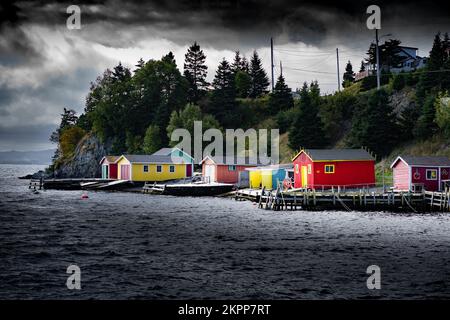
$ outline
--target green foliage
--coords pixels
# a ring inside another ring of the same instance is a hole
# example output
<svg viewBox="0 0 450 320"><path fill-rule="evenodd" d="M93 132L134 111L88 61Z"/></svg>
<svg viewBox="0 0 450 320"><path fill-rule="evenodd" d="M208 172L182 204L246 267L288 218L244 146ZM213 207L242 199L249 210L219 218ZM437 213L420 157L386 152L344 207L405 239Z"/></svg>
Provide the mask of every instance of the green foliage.
<svg viewBox="0 0 450 320"><path fill-rule="evenodd" d="M234 75L228 62L224 58L218 67L213 83L214 90L212 92L210 109L208 111L215 115L216 119L226 128L234 128L236 125L236 120L238 119L238 115L236 112L236 92Z"/></svg>
<svg viewBox="0 0 450 320"><path fill-rule="evenodd" d="M206 57L203 51L200 46L196 41L192 46L188 48L188 50L185 56L184 70L184 74L189 84L188 95L189 93L189 102L196 103L201 97L204 93L208 85L206 81L207 67L205 63Z"/></svg>
<svg viewBox="0 0 450 320"><path fill-rule="evenodd" d="M59 143L61 153L61 157L63 161L71 158L74 154L75 149L81 139L85 136L86 132L82 129L76 126L72 125L72 126L65 127L62 131L60 136Z"/></svg>
<svg viewBox="0 0 450 320"><path fill-rule="evenodd" d="M291 90L287 85L283 76L280 75L274 88L274 91L270 95L269 103L270 107L271 114L275 114L281 111L293 108L294 104L292 95Z"/></svg>
<svg viewBox="0 0 450 320"><path fill-rule="evenodd" d="M320 108L320 115L323 123L326 136L329 141L335 143L341 139L351 125L351 120L353 113L359 102L355 95L345 90L345 91L335 93L334 95L326 96L322 98L322 104Z"/></svg>
<svg viewBox="0 0 450 320"><path fill-rule="evenodd" d="M290 108L292 109L283 110L278 113L276 117L276 121L281 134L282 133L284 133L288 131L292 126L294 118L296 114L296 109L294 108Z"/></svg>
<svg viewBox="0 0 450 320"><path fill-rule="evenodd" d="M246 98L249 96L252 84L252 80L249 74L243 71L238 70L235 74L235 83L236 93L238 98Z"/></svg>
<svg viewBox="0 0 450 320"><path fill-rule="evenodd" d="M203 114L199 106L190 103L185 106L185 108L179 111L173 111L170 118L169 124L167 127L167 134L170 139L172 134L175 129L182 128L188 130L192 137L194 136L194 121L202 121L202 125L203 131L212 128L221 129L219 122L211 115ZM170 145L175 145L178 143L172 141Z"/></svg>
<svg viewBox="0 0 450 320"><path fill-rule="evenodd" d="M150 125L147 129L144 138L143 145L142 149L145 154L151 154L157 151L162 147L160 127L156 125Z"/></svg>
<svg viewBox="0 0 450 320"><path fill-rule="evenodd" d="M398 128L395 119L392 108L389 103L389 98L388 93L382 89L373 92L368 98L367 103L362 103L355 112L352 122L352 126L348 140L349 147L367 147L372 151L380 158L388 154L396 143L397 132Z"/></svg>
<svg viewBox="0 0 450 320"><path fill-rule="evenodd" d="M435 103L436 115L436 122L438 126L441 130L447 139L450 139L450 98L448 93L444 93L440 93L436 99Z"/></svg>
<svg viewBox="0 0 450 320"><path fill-rule="evenodd" d="M391 88L395 91L399 91L405 87L405 73L400 73L398 74L393 76L393 78L391 78L390 84Z"/></svg>
<svg viewBox="0 0 450 320"><path fill-rule="evenodd" d="M350 60L349 60L346 66L345 72L343 75L343 82L342 84L344 88L345 88L351 85L355 80L355 73L353 72L353 68L351 63ZM364 65L361 66L364 67Z"/></svg>
<svg viewBox="0 0 450 320"><path fill-rule="evenodd" d="M391 68L395 67L399 65L403 59L398 53L400 52L400 47L401 41L394 39L390 39L383 44L379 45L379 62L382 70L389 72ZM368 57L366 61L375 66L376 62L376 45L372 42L367 53Z"/></svg>
<svg viewBox="0 0 450 320"><path fill-rule="evenodd" d="M300 92L300 104L295 116L292 127L289 133L289 145L293 150L297 150L302 147L305 148L320 148L325 146L326 144L325 136L323 130L323 125L319 116L319 107L317 103L317 94L318 88L317 84L312 84L309 90L306 82L304 84Z"/></svg>
<svg viewBox="0 0 450 320"><path fill-rule="evenodd" d="M262 66L261 60L255 50L251 58L250 67L250 71L249 73L252 79L252 83L250 93L250 98L256 98L262 96L266 91L269 84L269 80L265 71Z"/></svg>
<svg viewBox="0 0 450 320"><path fill-rule="evenodd" d="M420 113L420 117L418 119L417 124L413 131L413 133L416 138L423 139L431 136L437 131L437 126L435 120L436 111L435 106L435 102L436 96L431 94L426 96L423 106Z"/></svg>

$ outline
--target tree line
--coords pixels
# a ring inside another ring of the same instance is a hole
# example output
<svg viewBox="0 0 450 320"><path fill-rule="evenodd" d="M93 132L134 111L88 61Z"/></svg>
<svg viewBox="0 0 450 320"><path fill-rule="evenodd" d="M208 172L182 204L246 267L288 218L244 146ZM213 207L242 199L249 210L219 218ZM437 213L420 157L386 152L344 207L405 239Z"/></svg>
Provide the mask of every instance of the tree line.
<svg viewBox="0 0 450 320"><path fill-rule="evenodd" d="M415 72L393 75L385 70L382 91L374 90L373 77L360 82L357 92L351 89L355 82L351 61L347 65L343 79L345 90L331 95L321 95L318 81L304 83L296 92L299 98L295 99L282 73L277 79L273 92L268 92L269 80L258 53L254 51L248 60L237 51L232 61L222 60L219 64L212 82L207 81L206 55L198 43L191 44L185 55L183 74L178 68L174 55L170 52L159 60L139 60L133 70L119 63L113 70L108 69L92 83L86 99L84 112L78 117L72 109L64 109L59 128L52 134L51 141L59 144L54 163L62 163L72 156L76 145L86 133L93 133L110 146L110 154L133 153L151 153L168 144L171 132L176 128L185 128L191 131L195 120L203 120L203 130L210 128L278 128L289 137L289 146L293 151L303 148L318 148L334 146L349 147L367 147L381 157L389 153L395 145L412 137L425 138L442 131L446 131L448 111L438 103L448 96L445 90L450 90L450 64L448 35L437 34L426 67ZM399 114L394 114L390 101L391 94L407 86L416 87L415 102ZM400 41L390 40L383 51L382 63L393 66L399 62L394 57ZM368 50L366 62L373 61L374 54L372 46Z"/></svg>

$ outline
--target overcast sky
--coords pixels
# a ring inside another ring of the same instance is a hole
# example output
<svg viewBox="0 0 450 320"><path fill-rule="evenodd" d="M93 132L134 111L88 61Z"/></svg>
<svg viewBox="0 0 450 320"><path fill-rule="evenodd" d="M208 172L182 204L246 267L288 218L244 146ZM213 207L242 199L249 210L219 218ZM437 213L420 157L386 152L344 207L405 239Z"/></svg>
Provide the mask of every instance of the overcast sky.
<svg viewBox="0 0 450 320"><path fill-rule="evenodd" d="M313 1L275 1L271 4L264 0L233 1L203 0L132 2L123 3L117 0L103 1L21 1L5 5L2 0L0 7L0 150L39 150L53 147L47 138L58 124L63 107L70 107L81 113L90 83L107 68L113 68L119 61L132 68L141 57L145 60L158 59L169 51L174 53L179 69L183 71L183 62L187 47L197 40L207 56L208 80L212 79L222 57L232 61L236 49L248 57L253 50L257 50L268 73L270 64L270 37L274 38L275 76L280 72L279 64L282 60L284 75L290 87L296 89L305 81L318 80L323 93L333 93L337 88L336 61L336 47L340 50L341 77L347 61L351 60L356 72L375 33L366 28L366 8L373 1L339 1L340 6ZM448 6L434 4L430 1L394 3L390 1L377 1L382 10L382 34L391 34L405 45L419 47L419 55L428 55L435 33L450 31L450 12ZM81 9L81 30L67 30L66 25L66 7L77 3Z"/></svg>

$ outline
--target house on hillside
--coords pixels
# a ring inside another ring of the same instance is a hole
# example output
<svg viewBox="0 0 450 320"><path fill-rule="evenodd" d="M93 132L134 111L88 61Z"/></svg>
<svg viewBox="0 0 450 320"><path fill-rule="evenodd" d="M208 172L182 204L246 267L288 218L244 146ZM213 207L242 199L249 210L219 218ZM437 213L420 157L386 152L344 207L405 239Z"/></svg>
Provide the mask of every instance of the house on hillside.
<svg viewBox="0 0 450 320"><path fill-rule="evenodd" d="M415 47L399 46L399 52L396 54L401 58L399 65L394 67L390 67L390 72L394 73L407 72L411 72L425 67L428 59L425 57L420 57L418 54L418 48ZM356 73L355 77L355 81L363 80L365 77L372 76L376 75L376 66L367 62L363 64L365 69L364 71ZM388 69L388 67L382 65L381 68L382 71Z"/></svg>
<svg viewBox="0 0 450 320"><path fill-rule="evenodd" d="M443 190L444 181L450 179L450 158L439 156L398 156L391 165L393 172L393 182L395 190L412 191L420 191L424 189L428 191L439 191Z"/></svg>
<svg viewBox="0 0 450 320"><path fill-rule="evenodd" d="M117 179L117 164L116 162L119 158L119 156L110 156L110 155L102 158L100 162L101 168L102 179Z"/></svg>
<svg viewBox="0 0 450 320"><path fill-rule="evenodd" d="M292 159L294 167L294 188L308 188L315 189L342 186L358 188L371 186L375 186L375 160L371 154L367 151L362 149L309 149L302 150Z"/></svg>

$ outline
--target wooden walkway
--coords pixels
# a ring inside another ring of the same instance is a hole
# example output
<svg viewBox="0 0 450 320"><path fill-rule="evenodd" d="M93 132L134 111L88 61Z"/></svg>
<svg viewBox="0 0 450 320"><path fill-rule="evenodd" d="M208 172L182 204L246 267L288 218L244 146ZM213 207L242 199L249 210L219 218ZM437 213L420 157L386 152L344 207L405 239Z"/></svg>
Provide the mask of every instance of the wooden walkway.
<svg viewBox="0 0 450 320"><path fill-rule="evenodd" d="M281 210L341 210L376 211L381 210L415 212L440 211L450 212L450 194L449 190L442 192L429 192L419 193L388 191L389 192L364 190L348 190L344 191L328 190L318 192L314 190L303 190L283 191L280 187L279 189L270 191L245 189L237 191L235 195L235 200L250 200L258 203L258 207L268 210L280 211Z"/></svg>

